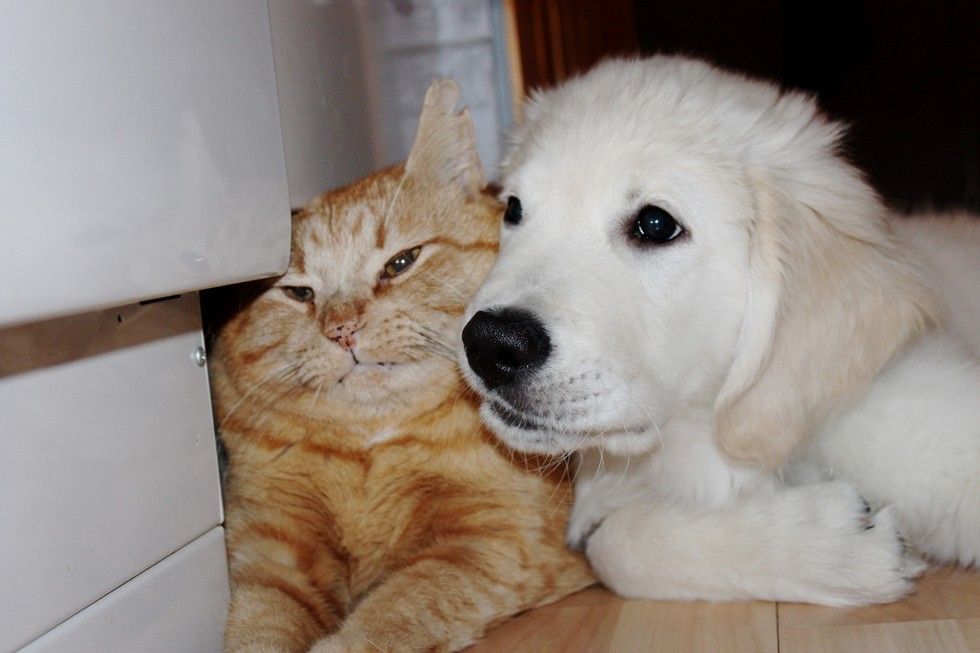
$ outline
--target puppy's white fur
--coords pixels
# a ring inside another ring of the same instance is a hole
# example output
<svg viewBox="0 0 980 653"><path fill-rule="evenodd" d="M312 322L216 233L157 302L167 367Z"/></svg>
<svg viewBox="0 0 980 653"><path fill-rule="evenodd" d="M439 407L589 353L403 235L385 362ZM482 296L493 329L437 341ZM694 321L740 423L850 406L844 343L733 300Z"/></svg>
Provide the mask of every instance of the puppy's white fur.
<svg viewBox="0 0 980 653"><path fill-rule="evenodd" d="M556 89L534 96L506 162L503 196L520 197L524 218L517 226L503 225L499 260L469 309L524 308L543 320L553 349L543 368L514 388L491 391L463 364L470 383L484 395L484 417L504 441L518 449L546 453L582 452L568 542L584 545L599 576L620 594L657 598L753 598L847 604L889 601L906 594L923 565L906 553L895 530L901 527L913 545L938 560L974 565L980 558L980 321L980 227L967 219L892 222L860 174L836 153L841 127L823 118L810 98L681 58L657 57L645 60L609 61ZM665 246L640 248L626 236L632 219L645 203L665 208L685 227L685 236ZM520 427L500 416L495 404L526 417ZM893 506L867 515L862 495L877 507ZM941 327L944 301L951 314L947 327Z"/></svg>

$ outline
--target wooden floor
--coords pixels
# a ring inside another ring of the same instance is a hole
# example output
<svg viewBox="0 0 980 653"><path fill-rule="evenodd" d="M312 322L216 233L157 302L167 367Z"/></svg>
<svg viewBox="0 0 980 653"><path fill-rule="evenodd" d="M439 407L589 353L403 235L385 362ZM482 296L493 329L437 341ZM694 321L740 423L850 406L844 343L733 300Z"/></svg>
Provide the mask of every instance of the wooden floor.
<svg viewBox="0 0 980 653"><path fill-rule="evenodd" d="M980 572L937 568L920 580L917 593L895 604L863 608L839 609L807 605L759 602L718 604L622 600L599 588L588 589L554 604L522 614L490 631L482 642L468 649L466 653L545 653L614 652L715 653L737 652L792 653L980 653Z"/></svg>

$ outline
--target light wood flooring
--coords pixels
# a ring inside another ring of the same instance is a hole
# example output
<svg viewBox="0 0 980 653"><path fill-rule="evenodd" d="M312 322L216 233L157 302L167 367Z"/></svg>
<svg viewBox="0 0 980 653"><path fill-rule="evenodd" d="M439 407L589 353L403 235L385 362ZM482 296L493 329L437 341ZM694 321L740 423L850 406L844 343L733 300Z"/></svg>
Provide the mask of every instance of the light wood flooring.
<svg viewBox="0 0 980 653"><path fill-rule="evenodd" d="M705 653L749 652L778 653L980 653L980 572L944 568L931 570L919 581L917 593L895 604L862 608L841 609L796 604L760 602L732 603L683 603L623 600L600 588L591 588L553 604L525 613L491 630L483 641L468 649L466 653L585 653L612 652Z"/></svg>

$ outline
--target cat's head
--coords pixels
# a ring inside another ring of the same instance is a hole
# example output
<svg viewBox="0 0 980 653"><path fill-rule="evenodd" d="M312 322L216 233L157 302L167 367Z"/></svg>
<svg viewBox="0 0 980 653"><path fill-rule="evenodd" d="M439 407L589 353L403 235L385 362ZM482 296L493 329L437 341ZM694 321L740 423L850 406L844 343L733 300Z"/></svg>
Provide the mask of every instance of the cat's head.
<svg viewBox="0 0 980 653"><path fill-rule="evenodd" d="M421 409L457 390L456 349L460 319L467 304L495 258L501 207L484 189L484 177L476 154L472 123L467 112L454 110L459 95L455 84L446 80L433 83L426 96L416 140L407 162L321 196L293 218L291 266L283 276L270 284L219 333L220 373L229 376L239 396L252 391L247 401L254 405L269 402L308 414L335 419L371 420Z"/></svg>

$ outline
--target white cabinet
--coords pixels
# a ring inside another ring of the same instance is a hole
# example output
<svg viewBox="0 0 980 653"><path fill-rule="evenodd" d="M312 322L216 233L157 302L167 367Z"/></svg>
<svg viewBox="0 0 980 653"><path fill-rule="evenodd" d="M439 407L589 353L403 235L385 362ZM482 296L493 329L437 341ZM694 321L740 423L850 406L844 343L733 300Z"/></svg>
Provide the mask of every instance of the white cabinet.
<svg viewBox="0 0 980 653"><path fill-rule="evenodd" d="M0 325L75 313L282 272L288 263L289 209L267 3L263 0L170 0L0 1L0 279Z"/></svg>
<svg viewBox="0 0 980 653"><path fill-rule="evenodd" d="M349 183L375 169L405 159L414 139L419 112L426 88L434 78L452 76L461 87L463 104L468 107L474 120L477 145L485 170L492 179L500 151L502 131L511 124L508 70L504 49L500 0L275 0L269 4L291 203L299 208L328 188Z"/></svg>
<svg viewBox="0 0 980 653"><path fill-rule="evenodd" d="M366 13L371 0L333 0L329 2L275 0L269 4L291 204L298 209L330 187L348 183L390 161L381 141L382 119L376 97L372 32Z"/></svg>
<svg viewBox="0 0 980 653"><path fill-rule="evenodd" d="M0 651L8 651L29 641L222 522L217 462L206 371L192 357L202 342L196 293L189 293L176 299L103 311L0 330L0 499Z"/></svg>
<svg viewBox="0 0 980 653"><path fill-rule="evenodd" d="M290 215L268 8L266 0L87 0L0 0L0 305L0 653L26 645L45 651L218 651L228 588L221 530L221 499L206 370L192 356L203 343L196 290L276 274L288 266ZM179 298L144 304L136 302L179 294Z"/></svg>
<svg viewBox="0 0 980 653"><path fill-rule="evenodd" d="M23 653L108 653L116 651L130 653L218 653L222 647L223 625L227 610L228 588L223 530L215 528L27 646Z"/></svg>
<svg viewBox="0 0 980 653"><path fill-rule="evenodd" d="M278 274L289 264L290 201L297 207L322 191L406 156L422 97L430 78L452 74L475 118L483 162L492 170L507 113L494 0L363 0L275 0L270 12L265 0L29 0L0 2L0 653L27 646L29 651L218 651L228 592L217 463L206 373L192 355L203 342L195 290Z"/></svg>

